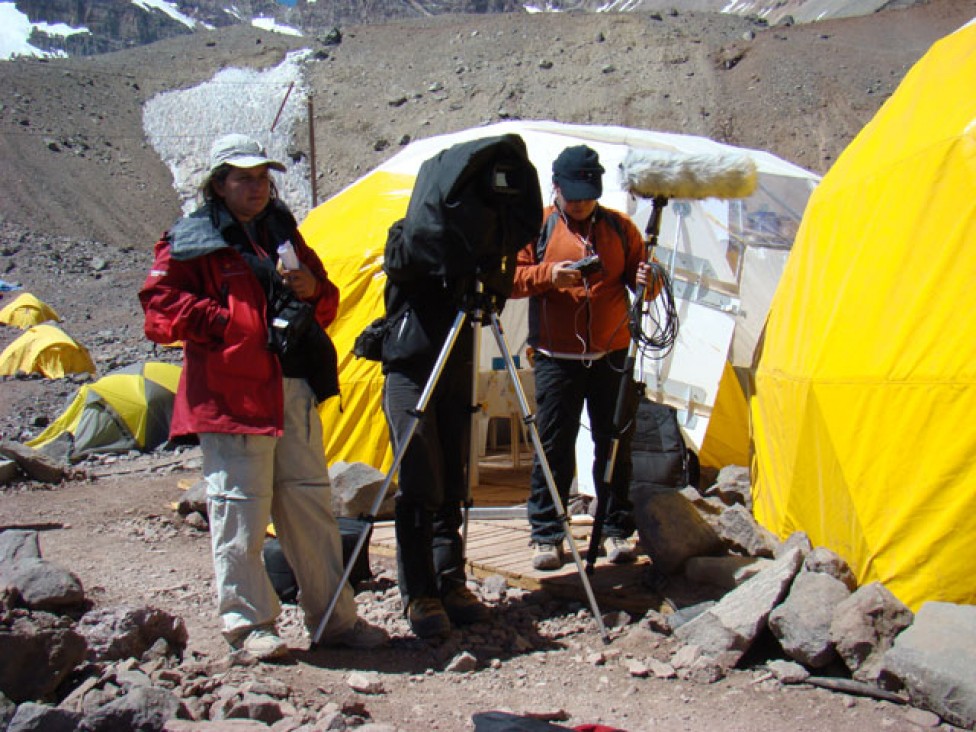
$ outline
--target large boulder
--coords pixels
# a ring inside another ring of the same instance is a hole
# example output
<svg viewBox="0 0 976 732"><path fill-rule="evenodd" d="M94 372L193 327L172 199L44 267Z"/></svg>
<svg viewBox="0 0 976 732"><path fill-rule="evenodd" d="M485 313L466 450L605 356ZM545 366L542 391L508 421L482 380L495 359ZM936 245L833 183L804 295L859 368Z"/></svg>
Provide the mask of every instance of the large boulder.
<svg viewBox="0 0 976 732"><path fill-rule="evenodd" d="M697 645L707 655L718 660L726 669L734 666L750 647L760 632L766 625L770 614L786 594L801 565L802 555L799 548L795 548L773 562L755 576L724 596L716 605L675 630L674 636L684 643Z"/></svg>
<svg viewBox="0 0 976 732"><path fill-rule="evenodd" d="M893 645L884 655L883 669L899 679L907 691L913 704L930 710L952 724L966 728L976 727L976 626L976 606L937 602L927 602L919 610L911 626L897 636Z"/></svg>
<svg viewBox="0 0 976 732"><path fill-rule="evenodd" d="M882 668L884 655L894 642L895 637L911 624L914 618L912 611L899 600L881 583L873 582L858 589L834 608L830 629L830 636L839 655L856 680L868 683L882 682Z"/></svg>
<svg viewBox="0 0 976 732"><path fill-rule="evenodd" d="M374 508L377 497L386 479L386 475L381 471L367 464L338 462L330 467L330 477L332 485L332 503L333 513L338 517L358 517L371 515L377 518L393 518L395 490L391 484L378 507Z"/></svg>
<svg viewBox="0 0 976 732"><path fill-rule="evenodd" d="M37 613L30 616L17 617L9 626L0 629L0 692L15 703L49 699L64 679L86 658L87 646L84 637L68 626L66 621L44 613Z"/></svg>
<svg viewBox="0 0 976 732"><path fill-rule="evenodd" d="M90 660L107 661L128 658L139 658L160 639L164 639L172 649L180 650L186 646L188 635L184 620L157 608L138 606L119 606L97 609L85 614L78 622L77 629L87 640Z"/></svg>
<svg viewBox="0 0 976 732"><path fill-rule="evenodd" d="M771 612L769 619L769 627L785 652L789 657L811 668L823 668L836 658L835 648L830 636L831 623L835 606L849 597L850 591L841 581L830 575L804 571L797 576L785 601Z"/></svg>

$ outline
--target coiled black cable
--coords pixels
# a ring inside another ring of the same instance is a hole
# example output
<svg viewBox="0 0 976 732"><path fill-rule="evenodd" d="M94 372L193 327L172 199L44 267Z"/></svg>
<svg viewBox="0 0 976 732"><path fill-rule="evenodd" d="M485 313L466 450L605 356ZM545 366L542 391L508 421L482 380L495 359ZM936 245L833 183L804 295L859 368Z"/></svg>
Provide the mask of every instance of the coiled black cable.
<svg viewBox="0 0 976 732"><path fill-rule="evenodd" d="M670 353L677 339L679 327L679 318L670 278L662 265L652 260L645 292L658 293L653 299L635 298L631 308L629 325L631 336L638 350L642 355L655 359L663 359ZM644 331L645 313L652 327L648 333Z"/></svg>

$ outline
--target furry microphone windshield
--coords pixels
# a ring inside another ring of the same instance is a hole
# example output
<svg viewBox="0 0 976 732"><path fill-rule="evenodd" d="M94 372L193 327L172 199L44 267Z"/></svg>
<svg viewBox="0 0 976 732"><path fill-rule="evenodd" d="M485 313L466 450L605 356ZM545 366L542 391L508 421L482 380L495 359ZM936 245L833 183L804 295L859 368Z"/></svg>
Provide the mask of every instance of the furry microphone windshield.
<svg viewBox="0 0 976 732"><path fill-rule="evenodd" d="M757 172L755 163L750 156L735 153L713 154L679 154L662 151L629 149L620 167L622 185L627 191L636 196L646 198L664 197L669 199L744 198L752 194L757 187Z"/></svg>

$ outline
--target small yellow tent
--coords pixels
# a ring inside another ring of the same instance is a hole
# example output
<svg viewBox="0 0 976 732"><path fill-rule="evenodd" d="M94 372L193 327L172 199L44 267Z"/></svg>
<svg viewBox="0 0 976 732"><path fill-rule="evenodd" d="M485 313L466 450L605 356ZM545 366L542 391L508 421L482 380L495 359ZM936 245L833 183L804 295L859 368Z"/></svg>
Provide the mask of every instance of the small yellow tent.
<svg viewBox="0 0 976 732"><path fill-rule="evenodd" d="M181 372L181 366L159 362L145 362L120 369L80 388L68 408L38 436L27 444L32 447L40 449L54 442L67 433L71 435L70 445L66 452L70 460L77 460L93 453L122 452L130 450L151 450L168 441L174 398Z"/></svg>
<svg viewBox="0 0 976 732"><path fill-rule="evenodd" d="M927 600L976 604L976 578L971 561L976 544L976 338L976 286L976 29L974 22L936 43L906 76L901 85L836 162L813 195L771 307L752 408L755 434L754 493L756 518L781 537L799 529L847 559L860 582L880 581L914 610Z"/></svg>
<svg viewBox="0 0 976 732"><path fill-rule="evenodd" d="M19 372L30 373L39 373L49 378L61 378L67 374L88 372L94 374L96 369L88 351L57 327L52 325L42 324L32 326L6 348L0 356L0 375L13 375Z"/></svg>
<svg viewBox="0 0 976 732"><path fill-rule="evenodd" d="M723 365L752 366L756 341L803 210L818 177L765 152L735 148L700 137L602 125L572 125L548 121L510 121L415 141L380 166L313 210L301 225L302 233L320 257L343 295L338 317L329 330L338 351L342 401L329 399L322 407L327 460L367 463L385 471L393 461L381 405L382 377L377 363L357 359L351 352L355 337L382 312L385 277L380 269L389 225L405 214L419 165L445 148L467 140L503 134L521 135L548 201L552 162L565 146L587 144L596 150L606 171L602 204L628 213L642 230L650 216L651 202L632 198L623 187L617 171L630 149L692 155L746 153L757 163L759 185L755 194L741 201L675 201L664 210L657 258L669 263L678 298L682 328L675 356L664 364L655 363L638 375L676 405L688 407L682 421L688 439L706 464L748 463L747 403L733 371L723 377ZM509 300L501 316L506 342L513 355L521 357L527 332L526 300ZM492 358L499 355L490 331L484 330L480 358L484 385L490 381ZM714 410L719 432L705 448L701 445Z"/></svg>
<svg viewBox="0 0 976 732"><path fill-rule="evenodd" d="M60 321L61 319L55 311L49 306L30 293L23 293L14 299L0 310L0 322L23 329L49 321Z"/></svg>

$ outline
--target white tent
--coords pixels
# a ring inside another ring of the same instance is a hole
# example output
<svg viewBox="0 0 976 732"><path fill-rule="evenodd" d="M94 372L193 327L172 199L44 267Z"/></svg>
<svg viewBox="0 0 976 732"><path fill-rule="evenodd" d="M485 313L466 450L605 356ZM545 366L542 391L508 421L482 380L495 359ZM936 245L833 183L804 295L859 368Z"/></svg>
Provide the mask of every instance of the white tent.
<svg viewBox="0 0 976 732"><path fill-rule="evenodd" d="M631 197L618 180L617 170L629 149L656 150L679 154L747 153L757 163L759 187L751 197L741 200L670 201L663 214L657 256L671 271L682 326L677 346L666 360L646 359L639 370L651 397L677 407L690 446L702 451L721 385L732 394L733 409L725 409L716 463L737 462L727 456L737 449L739 461L748 459L748 431L744 400L735 379L723 378L728 364L750 367L765 315L794 234L817 176L765 152L731 147L704 138L611 126L571 125L548 121L510 121L416 141L310 213L301 229L344 294L338 317L330 331L340 354L341 413L336 399L322 407L330 429L325 443L329 460L364 461L385 470L392 458L379 401L382 381L377 364L356 360L350 353L354 339L373 318L382 313L382 257L388 226L404 215L417 171L422 163L443 149L471 139L508 134L521 136L538 171L544 200L549 200L552 160L568 145L587 144L596 150L606 171L602 204L629 213L643 231L651 210L651 201ZM501 316L507 343L514 355L521 355L526 341L526 302L509 300ZM490 333L485 331L480 363L481 383L498 386L492 363L499 354ZM488 407L498 415L512 410L511 402ZM505 389L481 388L482 396L497 393L503 402ZM585 460L588 439L581 439L581 460ZM531 377L522 381L531 388Z"/></svg>

